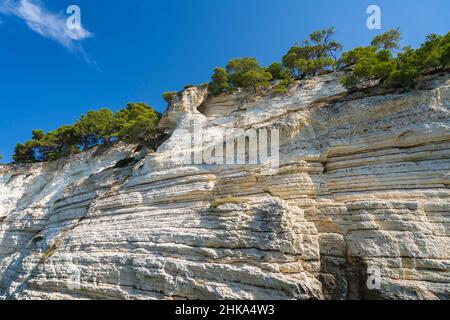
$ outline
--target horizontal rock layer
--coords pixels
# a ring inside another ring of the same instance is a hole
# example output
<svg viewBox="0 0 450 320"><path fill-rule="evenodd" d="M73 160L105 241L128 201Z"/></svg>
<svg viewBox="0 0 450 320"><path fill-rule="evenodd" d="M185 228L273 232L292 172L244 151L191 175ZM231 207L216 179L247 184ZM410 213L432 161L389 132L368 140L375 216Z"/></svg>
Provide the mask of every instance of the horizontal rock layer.
<svg viewBox="0 0 450 320"><path fill-rule="evenodd" d="M169 107L160 125L171 132L171 137L154 153L136 152L134 146L118 145L112 148L99 148L62 160L41 164L0 166L0 296L9 299L450 299L450 82L448 74L433 76L420 90L398 93L348 95L340 84L342 74L336 73L298 82L286 95L256 98L240 93L210 99L202 89L190 88L180 93ZM187 164L179 152L204 151L208 145L202 144L188 148L182 142L193 123L200 123L205 136L235 128L280 130L279 167L266 173L267 164L226 165ZM378 270L380 287L370 287L371 270ZM119 162L130 157L136 161Z"/></svg>

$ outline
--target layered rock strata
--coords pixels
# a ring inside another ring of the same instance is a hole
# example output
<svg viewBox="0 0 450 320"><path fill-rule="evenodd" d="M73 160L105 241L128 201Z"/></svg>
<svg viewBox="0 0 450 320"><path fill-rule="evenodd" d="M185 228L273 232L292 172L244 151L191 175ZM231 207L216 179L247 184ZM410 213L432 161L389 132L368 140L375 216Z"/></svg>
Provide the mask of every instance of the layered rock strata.
<svg viewBox="0 0 450 320"><path fill-rule="evenodd" d="M118 145L112 148L98 148L69 158L42 164L0 166L0 296L7 299L450 299L450 82L448 74L434 75L417 90L406 92L377 92L349 95L340 84L342 74L336 73L299 81L286 95L257 97L241 93L211 98L200 88L189 88L179 94L169 107L160 125L170 132L170 138L155 152L138 151L134 146ZM186 145L186 137L198 123L205 138L231 129L279 131L279 164L267 174L267 163L249 164L210 164L185 160L207 149L205 142Z"/></svg>

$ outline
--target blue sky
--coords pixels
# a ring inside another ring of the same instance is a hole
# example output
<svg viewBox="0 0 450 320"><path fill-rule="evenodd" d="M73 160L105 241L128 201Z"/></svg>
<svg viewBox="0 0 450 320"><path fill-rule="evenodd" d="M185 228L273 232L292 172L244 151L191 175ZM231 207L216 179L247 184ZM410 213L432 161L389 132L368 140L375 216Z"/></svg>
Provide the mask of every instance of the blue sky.
<svg viewBox="0 0 450 320"><path fill-rule="evenodd" d="M32 129L52 130L63 124L71 124L88 110L106 107L117 110L133 100L146 102L161 112L167 107L160 94L165 91L180 90L186 84L196 84L209 81L213 67L225 65L229 59L245 56L256 56L265 65L279 60L292 44L305 38L312 31L334 25L337 32L336 38L348 49L355 46L368 44L375 35L394 27L400 27L404 38L403 43L418 46L429 33L448 33L450 17L450 0L341 0L337 1L323 0L306 1L298 0L108 0L0 0L0 152L4 157L4 162L10 161L15 144L29 139ZM66 8L74 3L81 8L82 34L69 34L63 30ZM366 26L366 9L371 4L380 5L382 12L382 30L369 30ZM25 7L32 8L31 13L18 10ZM36 21L50 24L39 25Z"/></svg>

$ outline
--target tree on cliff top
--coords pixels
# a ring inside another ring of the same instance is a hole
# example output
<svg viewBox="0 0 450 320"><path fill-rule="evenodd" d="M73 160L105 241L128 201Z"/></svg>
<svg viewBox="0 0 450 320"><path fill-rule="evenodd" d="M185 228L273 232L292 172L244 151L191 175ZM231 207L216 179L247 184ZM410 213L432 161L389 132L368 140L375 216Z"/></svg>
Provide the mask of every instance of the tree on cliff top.
<svg viewBox="0 0 450 320"><path fill-rule="evenodd" d="M234 59L229 62L226 67L227 73L229 74L230 78L231 85L235 88L252 88L255 92L261 88L265 88L269 86L269 82L272 78L272 75L264 68L260 64L256 58L243 57L245 58Z"/></svg>
<svg viewBox="0 0 450 320"><path fill-rule="evenodd" d="M170 103L175 96L177 95L177 92L173 91L169 91L169 92L162 93L164 94L162 95L164 100L168 103Z"/></svg>
<svg viewBox="0 0 450 320"><path fill-rule="evenodd" d="M143 145L147 145L153 148L157 148L161 134L157 128L157 124L161 115L145 103L129 103L127 107L114 114L111 110L104 108L97 111L90 111L84 115L73 125L62 126L56 130L46 133L41 130L32 130L32 139L23 144L17 144L13 158L15 162L26 163L30 162L54 160L66 156L80 152L82 150L86 150L96 145L120 140Z"/></svg>
<svg viewBox="0 0 450 320"><path fill-rule="evenodd" d="M214 69L214 73L211 77L211 82L210 82L208 87L210 92L215 95L219 95L219 94L227 92L231 89L230 78L229 74L227 72L224 68L219 67Z"/></svg>
<svg viewBox="0 0 450 320"><path fill-rule="evenodd" d="M288 53L283 58L283 65L291 71L293 77L298 78L315 75L321 72L335 68L337 59L339 54L342 49L342 45L333 39L334 33L334 27L317 31L310 34L309 39L304 41L299 45L295 45L289 49Z"/></svg>
<svg viewBox="0 0 450 320"><path fill-rule="evenodd" d="M114 133L115 120L112 111L108 109L104 108L97 111L89 111L87 114L82 116L79 121L75 125L75 130L82 143L84 150L92 146L96 145L105 141L107 142L113 137Z"/></svg>
<svg viewBox="0 0 450 320"><path fill-rule="evenodd" d="M272 78L272 74L259 64L256 58L245 57L243 58L234 59L229 61L225 69L220 67L215 69L209 85L209 91L215 95L232 91L239 88L252 88L256 93L259 89L263 89L269 86L269 82Z"/></svg>
<svg viewBox="0 0 450 320"><path fill-rule="evenodd" d="M157 123L161 117L161 115L145 103L129 103L125 109L123 109L116 113L115 118L117 130L117 135L122 141L144 145L148 145L156 151L159 141L160 132L157 127Z"/></svg>
<svg viewBox="0 0 450 320"><path fill-rule="evenodd" d="M404 48L395 58L394 53L400 46L401 35L398 29L393 29L374 38L370 46L364 47L359 47L343 54L340 63L343 66L353 65L352 74L346 77L342 80L342 84L350 91L352 91L379 83L386 87L393 88L414 88L420 75L432 71L442 70L450 65L450 33L444 36L433 34L428 36L426 40L419 49L415 50L409 46Z"/></svg>
<svg viewBox="0 0 450 320"><path fill-rule="evenodd" d="M376 48L379 50L387 50L391 51L395 50L400 49L400 45L401 35L399 28L395 29L392 29L382 34L377 36L372 40L371 45L371 46Z"/></svg>

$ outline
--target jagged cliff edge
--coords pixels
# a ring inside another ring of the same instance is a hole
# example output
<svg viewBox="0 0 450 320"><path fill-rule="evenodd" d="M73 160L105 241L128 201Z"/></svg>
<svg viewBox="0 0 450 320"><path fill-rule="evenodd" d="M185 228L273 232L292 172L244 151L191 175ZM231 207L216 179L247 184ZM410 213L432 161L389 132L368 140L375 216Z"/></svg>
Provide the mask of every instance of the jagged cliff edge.
<svg viewBox="0 0 450 320"><path fill-rule="evenodd" d="M160 125L171 131L171 137L154 153L121 144L109 149L99 148L64 159L42 164L0 166L0 297L10 299L358 299L450 299L450 80L448 74L434 75L419 89L409 92L347 95L340 83L341 73L336 73L300 81L285 95L250 99L243 94L207 98L206 92L196 87L185 89L169 107ZM202 123L204 130L213 132L219 128L276 128L280 130L280 165L277 174L263 175L261 166L186 165L172 157L175 151L183 151L182 136L194 120ZM367 287L368 267L381 272L381 287L373 289Z"/></svg>

